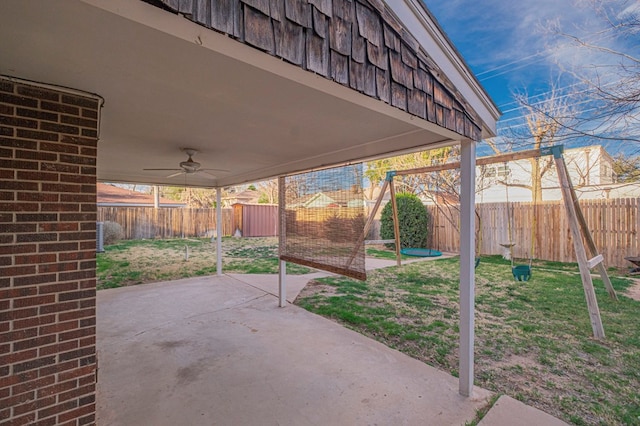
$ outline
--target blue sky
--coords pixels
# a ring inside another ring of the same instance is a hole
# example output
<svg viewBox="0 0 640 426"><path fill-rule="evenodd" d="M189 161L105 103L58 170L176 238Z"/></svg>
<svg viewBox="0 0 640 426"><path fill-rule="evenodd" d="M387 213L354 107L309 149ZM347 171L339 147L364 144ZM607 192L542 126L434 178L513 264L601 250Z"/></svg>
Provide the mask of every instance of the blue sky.
<svg viewBox="0 0 640 426"><path fill-rule="evenodd" d="M612 33L597 15L590 0L581 0L426 0L425 3L503 113L502 126L517 125L521 113L513 99L513 92L527 93L529 97L544 96L549 90L552 81L559 89L572 91L575 82L566 71L577 68L587 69L594 64L605 64L613 59L589 50L575 48L566 38L558 37L548 28L553 27L609 48L630 53L638 59L640 48L640 34L627 38L613 37ZM607 5L619 14L633 10L637 15L640 3L636 0L605 0ZM584 142L572 141L575 146Z"/></svg>

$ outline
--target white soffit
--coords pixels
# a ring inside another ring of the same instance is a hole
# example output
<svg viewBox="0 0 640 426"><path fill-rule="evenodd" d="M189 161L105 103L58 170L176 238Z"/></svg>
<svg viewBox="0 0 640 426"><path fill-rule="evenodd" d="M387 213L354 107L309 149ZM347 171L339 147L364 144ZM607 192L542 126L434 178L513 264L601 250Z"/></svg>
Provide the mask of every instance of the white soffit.
<svg viewBox="0 0 640 426"><path fill-rule="evenodd" d="M98 148L98 180L215 187L247 182L299 171L411 150L454 144L461 137L450 131L290 64L170 13L137 0L87 0L43 1L3 0L0 5L0 74L97 93L105 99ZM230 172L215 172L217 180L201 174L166 178L171 172L149 172L143 168L174 168L187 157L179 150L185 146L199 150L195 158L205 168L226 169Z"/></svg>

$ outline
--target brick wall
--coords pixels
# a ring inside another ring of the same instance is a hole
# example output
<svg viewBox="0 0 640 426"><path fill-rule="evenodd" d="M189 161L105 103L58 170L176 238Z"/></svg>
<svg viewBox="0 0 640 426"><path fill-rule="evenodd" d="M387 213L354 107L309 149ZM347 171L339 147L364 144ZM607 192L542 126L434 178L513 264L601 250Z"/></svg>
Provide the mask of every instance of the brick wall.
<svg viewBox="0 0 640 426"><path fill-rule="evenodd" d="M89 424L95 422L96 351L95 268L96 176L98 99L0 77L0 424Z"/></svg>

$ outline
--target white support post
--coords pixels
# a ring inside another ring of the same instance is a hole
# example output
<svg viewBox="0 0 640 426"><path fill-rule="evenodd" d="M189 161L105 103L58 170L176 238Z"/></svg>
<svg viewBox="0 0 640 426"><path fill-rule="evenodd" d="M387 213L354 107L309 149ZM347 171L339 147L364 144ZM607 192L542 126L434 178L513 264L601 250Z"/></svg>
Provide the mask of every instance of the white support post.
<svg viewBox="0 0 640 426"><path fill-rule="evenodd" d="M216 188L216 249L217 271L217 276L222 276L222 234L223 232L222 215L221 188Z"/></svg>
<svg viewBox="0 0 640 426"><path fill-rule="evenodd" d="M154 185L153 187L154 203L154 208L157 209L159 208L159 198L160 200L159 192L159 187L158 185Z"/></svg>
<svg viewBox="0 0 640 426"><path fill-rule="evenodd" d="M474 379L474 348L475 260L475 192L476 141L463 141L461 145L461 161L460 220L461 224L460 230L460 333L459 368L459 393L463 396L468 397L472 395Z"/></svg>
<svg viewBox="0 0 640 426"><path fill-rule="evenodd" d="M287 303L286 296L286 261L280 260L279 267L279 307L286 307Z"/></svg>

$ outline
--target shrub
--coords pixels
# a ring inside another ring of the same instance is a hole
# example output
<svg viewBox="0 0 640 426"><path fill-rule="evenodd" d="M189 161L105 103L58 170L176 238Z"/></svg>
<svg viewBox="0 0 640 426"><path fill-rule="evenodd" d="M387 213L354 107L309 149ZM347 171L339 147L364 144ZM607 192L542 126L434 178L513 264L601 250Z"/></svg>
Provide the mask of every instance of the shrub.
<svg viewBox="0 0 640 426"><path fill-rule="evenodd" d="M103 238L104 245L108 245L116 243L124 237L124 232L122 226L116 222L108 221L103 222Z"/></svg>
<svg viewBox="0 0 640 426"><path fill-rule="evenodd" d="M425 207L416 195L408 193L400 193L396 195L400 233L400 240L401 248L413 247L416 248L425 248L427 243L428 227L428 213ZM381 223L380 234L382 239L394 239L393 211L391 201L384 206L381 215ZM395 244L387 244L387 248L393 248Z"/></svg>

